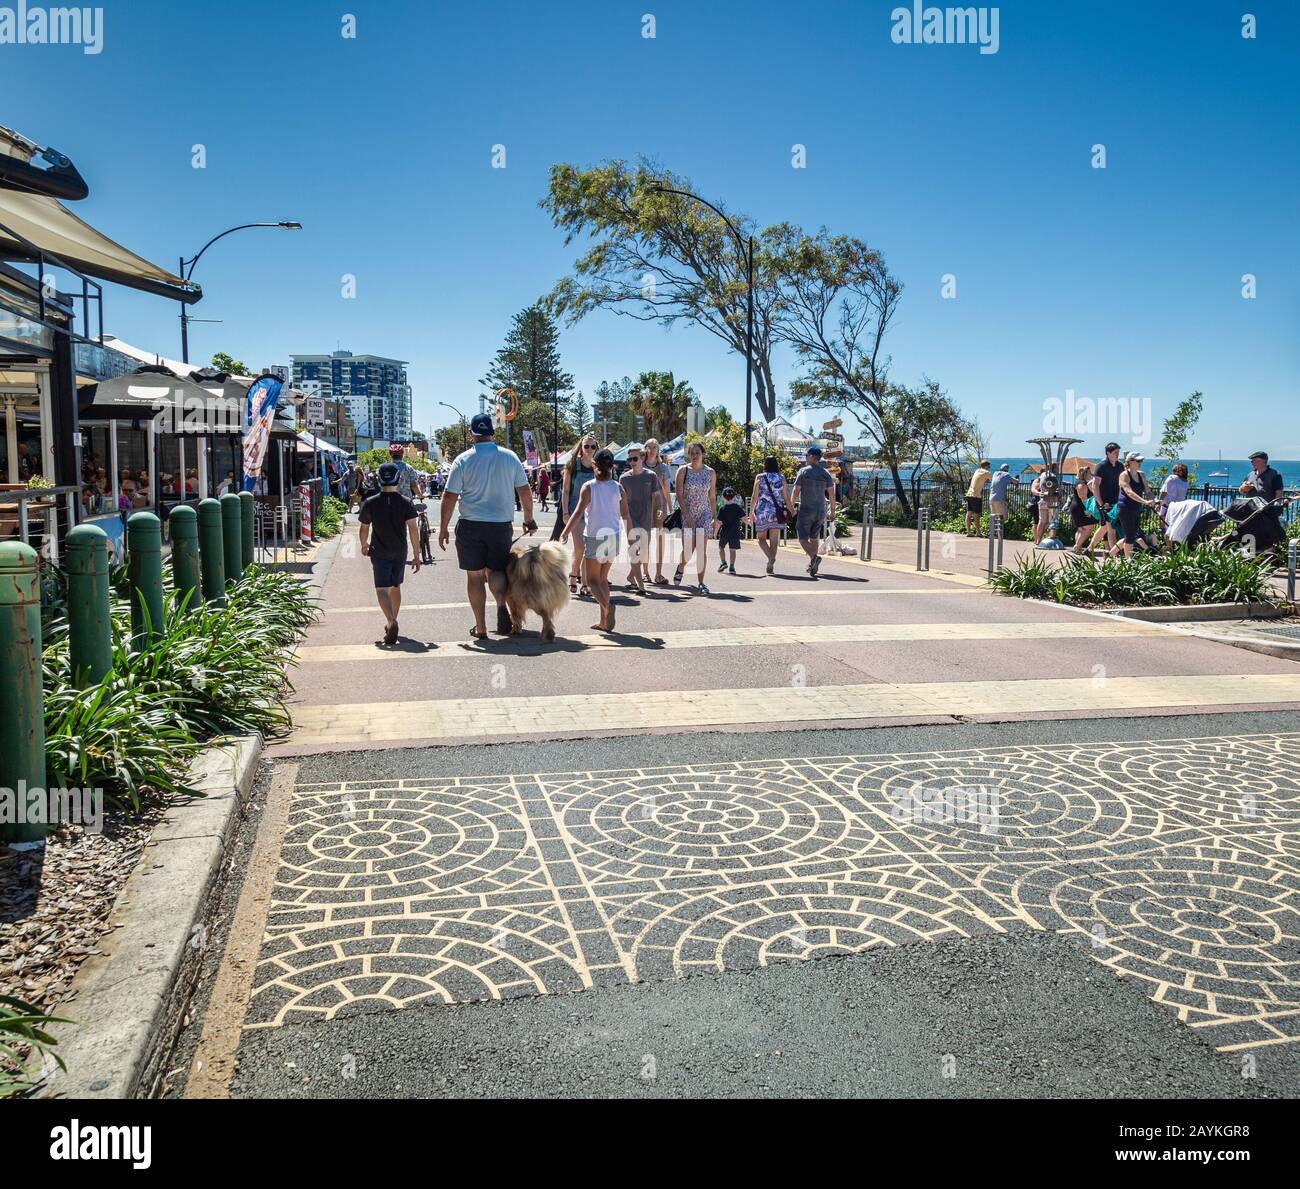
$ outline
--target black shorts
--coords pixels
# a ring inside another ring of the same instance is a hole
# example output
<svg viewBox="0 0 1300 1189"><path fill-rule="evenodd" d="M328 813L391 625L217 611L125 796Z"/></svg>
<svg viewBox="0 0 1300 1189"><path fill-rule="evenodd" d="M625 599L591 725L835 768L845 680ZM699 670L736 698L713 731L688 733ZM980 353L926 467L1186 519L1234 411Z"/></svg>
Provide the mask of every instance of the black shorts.
<svg viewBox="0 0 1300 1189"><path fill-rule="evenodd" d="M392 560L379 558L372 555L370 559L374 577L374 585L376 589L395 587L402 585L406 568L406 560Z"/></svg>
<svg viewBox="0 0 1300 1189"><path fill-rule="evenodd" d="M513 524L509 522L483 522L461 519L457 523L455 538L459 568L466 571L486 570L505 573L512 541Z"/></svg>
<svg viewBox="0 0 1300 1189"><path fill-rule="evenodd" d="M719 548L724 548L739 549L741 546L741 533L739 527L729 530L724 527L719 529L718 538L718 542Z"/></svg>
<svg viewBox="0 0 1300 1189"><path fill-rule="evenodd" d="M978 515L982 514L983 501L981 497L966 496L966 501L967 511Z"/></svg>

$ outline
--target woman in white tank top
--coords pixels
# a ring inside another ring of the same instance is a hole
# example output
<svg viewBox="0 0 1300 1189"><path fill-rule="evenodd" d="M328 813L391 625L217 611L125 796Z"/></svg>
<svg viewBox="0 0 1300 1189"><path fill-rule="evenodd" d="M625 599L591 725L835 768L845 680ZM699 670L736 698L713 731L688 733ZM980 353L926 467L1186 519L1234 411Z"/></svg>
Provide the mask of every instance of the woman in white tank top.
<svg viewBox="0 0 1300 1189"><path fill-rule="evenodd" d="M615 629L615 615L608 578L610 566L617 556L620 548L620 530L623 525L631 526L630 513L622 486L613 479L614 458L611 451L603 448L595 457L596 478L584 484L577 504L562 533L562 540L568 540L580 523L583 536L583 562L586 584L600 607L600 622L591 628L612 633Z"/></svg>

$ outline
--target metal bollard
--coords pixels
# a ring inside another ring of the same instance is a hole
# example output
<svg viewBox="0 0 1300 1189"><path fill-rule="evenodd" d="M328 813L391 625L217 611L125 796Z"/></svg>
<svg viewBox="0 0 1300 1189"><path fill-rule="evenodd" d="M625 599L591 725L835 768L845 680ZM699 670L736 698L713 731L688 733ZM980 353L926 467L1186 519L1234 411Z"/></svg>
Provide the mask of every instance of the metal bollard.
<svg viewBox="0 0 1300 1189"><path fill-rule="evenodd" d="M191 505L179 505L171 511L169 519L172 548L171 552L175 589L179 601L183 601L188 609L194 609L202 598L198 529L198 514Z"/></svg>
<svg viewBox="0 0 1300 1189"><path fill-rule="evenodd" d="M198 517L202 588L204 599L209 602L220 602L224 600L225 574L222 509L220 502L214 498L205 498L198 503Z"/></svg>
<svg viewBox="0 0 1300 1189"><path fill-rule="evenodd" d="M39 563L37 552L25 543L9 541L0 544L0 788L16 799L24 792L46 789L44 713L42 680ZM16 812L9 822L0 821L0 840L12 843L36 842L44 837L48 827L44 820L37 822L18 821Z"/></svg>
<svg viewBox="0 0 1300 1189"><path fill-rule="evenodd" d="M241 508L242 552L242 568L246 569L254 564L255 555L254 548L254 531L255 507L252 492L238 492Z"/></svg>
<svg viewBox="0 0 1300 1189"><path fill-rule="evenodd" d="M161 546L161 521L151 512L137 512L130 516L127 525L133 644L139 650L163 633L165 625L163 596Z"/></svg>
<svg viewBox="0 0 1300 1189"><path fill-rule="evenodd" d="M990 576L995 572L995 557L996 541L998 530L998 524L1000 517L996 514L990 514L989 521L988 552L988 562L987 571Z"/></svg>
<svg viewBox="0 0 1300 1189"><path fill-rule="evenodd" d="M1003 548L1005 537L1005 519L999 515L998 521L997 540L997 568L1000 570L1003 566Z"/></svg>
<svg viewBox="0 0 1300 1189"><path fill-rule="evenodd" d="M86 524L75 527L68 532L66 539L66 566L68 590L69 657L74 682L80 689L97 686L112 669L112 640L109 578L108 537L98 526Z"/></svg>
<svg viewBox="0 0 1300 1189"><path fill-rule="evenodd" d="M930 513L928 509L918 509L916 571L929 570L930 540Z"/></svg>
<svg viewBox="0 0 1300 1189"><path fill-rule="evenodd" d="M924 568L927 572L930 567L931 525L931 512L927 509L925 512L924 527L925 525L924 548Z"/></svg>
<svg viewBox="0 0 1300 1189"><path fill-rule="evenodd" d="M242 562L243 554L242 504L238 493L228 493L220 498L224 552L225 575L227 586L242 579L243 566Z"/></svg>
<svg viewBox="0 0 1300 1189"><path fill-rule="evenodd" d="M1297 551L1300 546L1300 538L1293 538L1288 542L1287 559L1287 598L1289 602L1295 603L1296 599L1297 573Z"/></svg>

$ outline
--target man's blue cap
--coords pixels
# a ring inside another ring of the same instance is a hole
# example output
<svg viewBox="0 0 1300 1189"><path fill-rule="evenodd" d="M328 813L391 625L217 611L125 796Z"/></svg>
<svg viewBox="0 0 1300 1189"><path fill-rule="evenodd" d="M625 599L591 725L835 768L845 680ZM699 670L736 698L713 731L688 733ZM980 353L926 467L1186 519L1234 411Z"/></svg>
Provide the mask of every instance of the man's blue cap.
<svg viewBox="0 0 1300 1189"><path fill-rule="evenodd" d="M481 413L474 416L470 421L470 432L476 436L489 437L494 435L494 426L491 416L486 413Z"/></svg>
<svg viewBox="0 0 1300 1189"><path fill-rule="evenodd" d="M379 480L381 486L393 486L397 484L400 473L400 469L395 463L389 462L385 462L380 465L377 472Z"/></svg>
<svg viewBox="0 0 1300 1189"><path fill-rule="evenodd" d="M820 446L809 446L805 454L820 458L822 455L822 450Z"/></svg>

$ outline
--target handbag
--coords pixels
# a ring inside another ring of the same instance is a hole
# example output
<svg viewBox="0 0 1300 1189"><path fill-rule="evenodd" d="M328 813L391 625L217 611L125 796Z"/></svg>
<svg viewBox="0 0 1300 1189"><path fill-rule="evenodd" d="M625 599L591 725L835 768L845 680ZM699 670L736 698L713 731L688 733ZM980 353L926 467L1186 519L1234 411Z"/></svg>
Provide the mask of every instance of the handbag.
<svg viewBox="0 0 1300 1189"><path fill-rule="evenodd" d="M675 530L681 528L682 518L682 514L680 506L671 511L663 522L663 528L669 530Z"/></svg>

